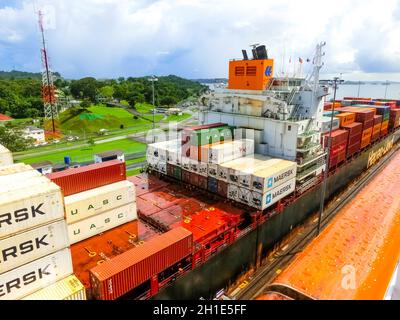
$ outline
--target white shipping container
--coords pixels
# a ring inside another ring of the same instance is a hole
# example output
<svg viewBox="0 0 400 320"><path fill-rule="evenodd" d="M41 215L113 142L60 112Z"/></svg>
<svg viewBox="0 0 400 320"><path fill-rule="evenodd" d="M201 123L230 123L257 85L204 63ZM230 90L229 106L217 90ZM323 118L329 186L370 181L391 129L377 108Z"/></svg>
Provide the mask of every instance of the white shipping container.
<svg viewBox="0 0 400 320"><path fill-rule="evenodd" d="M218 178L218 165L216 164L209 163L208 166L208 176L216 178Z"/></svg>
<svg viewBox="0 0 400 320"><path fill-rule="evenodd" d="M331 123L331 117L324 117L322 118L321 127L321 131L322 133L326 133L330 131ZM338 129L340 125L340 121L337 117L333 117L332 124L332 130L334 130Z"/></svg>
<svg viewBox="0 0 400 320"><path fill-rule="evenodd" d="M248 162L243 164L242 168L229 170L229 174L232 180L234 180L238 185L246 187L251 189L252 174L255 172L273 165L282 160L278 159L272 159L266 156L260 156L266 160L264 160L253 158L246 157L250 160Z"/></svg>
<svg viewBox="0 0 400 320"><path fill-rule="evenodd" d="M181 159L182 155L181 154L182 150L180 145L179 148L175 149L171 149L167 150L167 162L174 165L180 165L181 163Z"/></svg>
<svg viewBox="0 0 400 320"><path fill-rule="evenodd" d="M59 219L64 218L64 208L63 199L60 188L51 182L36 185L32 187L19 189L15 191L6 192L0 194L0 239L10 236L21 231L40 226Z"/></svg>
<svg viewBox="0 0 400 320"><path fill-rule="evenodd" d="M0 145L0 167L4 166L8 166L12 164L13 164L13 157L11 151L10 151L6 148L4 146Z"/></svg>
<svg viewBox="0 0 400 320"><path fill-rule="evenodd" d="M190 170L190 166L191 160L189 157L183 157L183 155L181 159L182 163L182 168L189 171Z"/></svg>
<svg viewBox="0 0 400 320"><path fill-rule="evenodd" d="M228 199L235 200L233 201L238 201L239 193L239 188L238 186L233 184L229 184L228 187L227 195Z"/></svg>
<svg viewBox="0 0 400 320"><path fill-rule="evenodd" d="M135 191L135 187L132 182L125 180L97 188L64 197L66 220L69 225L76 222L118 207L136 201Z"/></svg>
<svg viewBox="0 0 400 320"><path fill-rule="evenodd" d="M53 283L70 275L73 273L72 263L70 250L67 248L42 258L29 263L10 271L0 275L0 300L13 300L22 298Z"/></svg>
<svg viewBox="0 0 400 320"><path fill-rule="evenodd" d="M219 164L218 167L217 172L218 170L218 174L217 178L220 180L227 182L227 181L230 182L229 179L229 170L232 168L241 168L244 162L244 158L239 158L237 159Z"/></svg>
<svg viewBox="0 0 400 320"><path fill-rule="evenodd" d="M98 234L106 231L123 224L137 219L136 203L131 203L120 207L100 214L78 222L68 225L68 230L70 242L72 244L89 238Z"/></svg>
<svg viewBox="0 0 400 320"><path fill-rule="evenodd" d="M47 225L0 240L0 273L6 272L27 263L40 258L69 246L67 227L65 220L61 220Z"/></svg>
<svg viewBox="0 0 400 320"><path fill-rule="evenodd" d="M195 159L190 158L189 163L189 171L191 172L198 173L199 171L199 161L197 160L193 160Z"/></svg>
<svg viewBox="0 0 400 320"><path fill-rule="evenodd" d="M166 169L167 171L167 163L164 161L159 161L156 168L155 168L158 172L166 174L167 173Z"/></svg>
<svg viewBox="0 0 400 320"><path fill-rule="evenodd" d="M258 192L263 194L285 182L290 180L296 177L297 163L285 160L280 160L279 162L271 166L262 169L257 171L252 174L252 181L251 183L252 187L251 189Z"/></svg>
<svg viewBox="0 0 400 320"><path fill-rule="evenodd" d="M75 275L72 275L59 281L33 293L23 298L22 300L86 300L86 290L83 285Z"/></svg>
<svg viewBox="0 0 400 320"><path fill-rule="evenodd" d="M252 191L252 195L251 202L250 206L254 207L260 210L263 210L269 207L281 199L285 197L294 192L296 183L296 179L291 179L293 180L288 181L269 191L263 194L256 191Z"/></svg>
<svg viewBox="0 0 400 320"><path fill-rule="evenodd" d="M198 169L198 174L206 177L208 176L208 164L204 162L198 162L199 170Z"/></svg>
<svg viewBox="0 0 400 320"><path fill-rule="evenodd" d="M251 204L252 192L251 190L243 187L239 187L238 192L238 201L245 204L249 205Z"/></svg>
<svg viewBox="0 0 400 320"><path fill-rule="evenodd" d="M29 165L27 165L23 163L18 163L9 165L1 167L0 168L0 176L8 175L21 172L32 170L35 170Z"/></svg>
<svg viewBox="0 0 400 320"><path fill-rule="evenodd" d="M7 192L18 189L32 187L41 184L46 184L52 181L46 177L42 175L37 171L35 170L39 175L36 175L34 171L28 171L13 175L0 177L0 181L2 177L3 178L7 178L0 182L0 193Z"/></svg>

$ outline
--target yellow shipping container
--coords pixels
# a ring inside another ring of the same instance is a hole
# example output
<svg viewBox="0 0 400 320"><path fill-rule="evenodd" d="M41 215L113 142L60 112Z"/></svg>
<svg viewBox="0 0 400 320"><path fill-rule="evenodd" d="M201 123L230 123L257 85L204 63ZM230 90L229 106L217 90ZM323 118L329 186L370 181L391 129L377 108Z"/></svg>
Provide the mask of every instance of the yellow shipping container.
<svg viewBox="0 0 400 320"><path fill-rule="evenodd" d="M86 290L82 283L78 279L75 275L71 275L51 285L23 298L22 300L86 300Z"/></svg>

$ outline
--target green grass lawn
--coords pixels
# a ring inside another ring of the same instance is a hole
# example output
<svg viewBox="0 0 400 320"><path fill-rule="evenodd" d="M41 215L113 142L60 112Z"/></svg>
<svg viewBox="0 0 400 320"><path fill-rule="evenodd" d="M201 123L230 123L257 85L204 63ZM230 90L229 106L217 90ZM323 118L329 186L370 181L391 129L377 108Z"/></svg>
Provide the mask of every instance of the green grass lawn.
<svg viewBox="0 0 400 320"><path fill-rule="evenodd" d="M74 114L72 109L67 110L60 115L61 128L66 135L70 133L77 135L89 134L92 133L99 132L100 129L115 130L123 128L134 128L138 130L143 128L142 132L147 129L149 122L144 119L139 118L134 120L134 115L131 114L123 108L113 108L100 105L93 105L86 111L84 111L78 114Z"/></svg>
<svg viewBox="0 0 400 320"><path fill-rule="evenodd" d="M63 163L64 159L64 156L70 156L72 162L80 162L91 161L96 153L119 149L123 150L126 154L140 152L145 152L146 148L145 144L135 141L127 139L121 139L123 140L118 140L104 143L92 146L86 146L64 151L57 152L56 149L52 153L44 155L29 157L22 159L21 162L29 163L28 164L41 161L48 160L54 163Z"/></svg>
<svg viewBox="0 0 400 320"><path fill-rule="evenodd" d="M140 174L140 172L141 168L139 168L135 169L126 171L126 174L128 177Z"/></svg>
<svg viewBox="0 0 400 320"><path fill-rule="evenodd" d="M141 162L146 161L146 157L141 157L139 158L127 160L125 162L127 166L133 164Z"/></svg>
<svg viewBox="0 0 400 320"><path fill-rule="evenodd" d="M191 117L192 115L188 113L182 113L182 115L171 115L166 118L166 121L169 122L174 121L179 122L187 119Z"/></svg>
<svg viewBox="0 0 400 320"><path fill-rule="evenodd" d="M152 113L153 105L146 103L136 103L135 106L136 110L141 113Z"/></svg>

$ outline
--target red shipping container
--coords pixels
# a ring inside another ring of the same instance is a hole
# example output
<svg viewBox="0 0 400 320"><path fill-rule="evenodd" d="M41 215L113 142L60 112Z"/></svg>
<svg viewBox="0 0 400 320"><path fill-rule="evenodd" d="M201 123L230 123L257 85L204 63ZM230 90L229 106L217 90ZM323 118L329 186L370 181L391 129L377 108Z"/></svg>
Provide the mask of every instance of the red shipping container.
<svg viewBox="0 0 400 320"><path fill-rule="evenodd" d="M373 142L379 139L380 135L380 131L376 133L373 133L372 137L371 138L371 142Z"/></svg>
<svg viewBox="0 0 400 320"><path fill-rule="evenodd" d="M349 137L348 145L351 146L349 145L354 145L356 143L360 143L362 136L362 132L361 132L356 135L351 137Z"/></svg>
<svg viewBox="0 0 400 320"><path fill-rule="evenodd" d="M355 121L358 122L364 123L367 121L373 120L373 118L376 112L376 110L369 110L365 108L349 107L345 107L347 108L342 108L341 111L349 112L354 113L356 114L356 118Z"/></svg>
<svg viewBox="0 0 400 320"><path fill-rule="evenodd" d="M205 190L208 190L208 181L207 177L206 177L199 175L198 176L198 187Z"/></svg>
<svg viewBox="0 0 400 320"><path fill-rule="evenodd" d="M373 128L370 128L363 130L361 140L365 140L369 138L371 138L373 130Z"/></svg>
<svg viewBox="0 0 400 320"><path fill-rule="evenodd" d="M382 115L375 115L374 118L374 126L379 123L380 125L383 119Z"/></svg>
<svg viewBox="0 0 400 320"><path fill-rule="evenodd" d="M224 182L225 181L218 180L218 194L223 197L226 198L227 198L228 187L228 183Z"/></svg>
<svg viewBox="0 0 400 320"><path fill-rule="evenodd" d="M330 153L330 157L336 156L336 155L344 150L346 150L347 142L343 142L343 143L333 146L332 147Z"/></svg>
<svg viewBox="0 0 400 320"><path fill-rule="evenodd" d="M342 128L349 131L349 136L354 136L362 132L363 124L358 122L353 122L352 124L344 126Z"/></svg>
<svg viewBox="0 0 400 320"><path fill-rule="evenodd" d="M184 170L182 168L182 181L186 183L189 183L190 185L191 181L191 175L194 174L186 170Z"/></svg>
<svg viewBox="0 0 400 320"><path fill-rule="evenodd" d="M91 269L89 273L93 297L99 300L113 300L120 297L164 270L168 268L192 254L193 236L191 232L182 227L178 227L150 240L142 245L131 249Z"/></svg>
<svg viewBox="0 0 400 320"><path fill-rule="evenodd" d="M371 134L370 136L368 136L361 140L360 149L362 149L366 147L370 144L371 140L371 136L372 138Z"/></svg>
<svg viewBox="0 0 400 320"><path fill-rule="evenodd" d="M382 137L388 134L388 128L384 128L386 129L381 129L380 136Z"/></svg>
<svg viewBox="0 0 400 320"><path fill-rule="evenodd" d="M339 129L332 132L331 138L332 138L331 142L331 146L334 146L340 144L344 142L347 142L348 136L348 131ZM324 143L324 147L328 147L328 143L329 133L327 134L325 134L323 139Z"/></svg>
<svg viewBox="0 0 400 320"><path fill-rule="evenodd" d="M378 135L378 137L381 129L382 124L380 123L378 123L374 125L373 130L372 136L373 135L379 134Z"/></svg>
<svg viewBox="0 0 400 320"><path fill-rule="evenodd" d="M373 120L369 120L365 122L364 122L363 126L363 130L365 130L373 127L374 125L374 120L372 119Z"/></svg>
<svg viewBox="0 0 400 320"><path fill-rule="evenodd" d="M347 154L346 156L347 158L351 156L360 150L360 141L354 144L349 146L347 150Z"/></svg>
<svg viewBox="0 0 400 320"><path fill-rule="evenodd" d="M371 98L354 97L345 97L342 99L346 100L350 100L365 101L370 101L373 99Z"/></svg>
<svg viewBox="0 0 400 320"><path fill-rule="evenodd" d="M106 185L121 181L126 180L126 168L125 163L118 160L114 160L101 163L94 164L78 168L66 169L68 170L48 174L47 177L61 188L64 196L67 196Z"/></svg>
<svg viewBox="0 0 400 320"><path fill-rule="evenodd" d="M190 184L194 186L197 186L198 188L199 184L199 175L192 172L190 172Z"/></svg>

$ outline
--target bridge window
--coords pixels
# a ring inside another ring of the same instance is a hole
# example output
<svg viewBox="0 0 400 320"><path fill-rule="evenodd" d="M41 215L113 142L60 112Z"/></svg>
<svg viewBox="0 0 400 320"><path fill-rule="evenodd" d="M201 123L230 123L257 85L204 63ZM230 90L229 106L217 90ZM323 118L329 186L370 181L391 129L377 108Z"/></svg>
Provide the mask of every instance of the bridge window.
<svg viewBox="0 0 400 320"><path fill-rule="evenodd" d="M246 75L249 76L255 76L256 74L257 67L255 66L247 66L246 71Z"/></svg>
<svg viewBox="0 0 400 320"><path fill-rule="evenodd" d="M236 66L238 67L235 67L235 76L244 76L245 71L244 67L240 66Z"/></svg>

